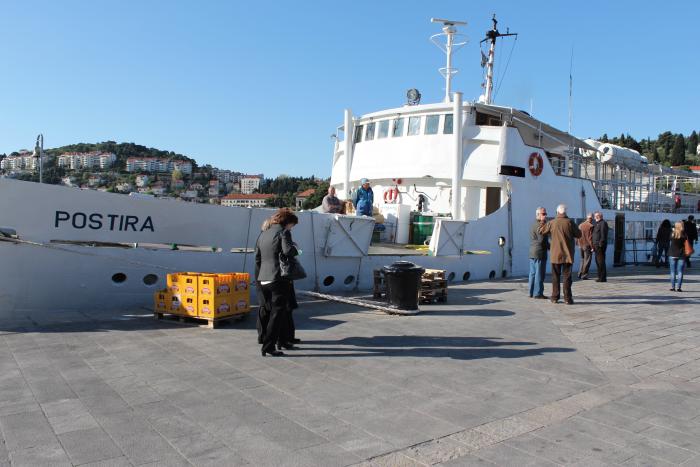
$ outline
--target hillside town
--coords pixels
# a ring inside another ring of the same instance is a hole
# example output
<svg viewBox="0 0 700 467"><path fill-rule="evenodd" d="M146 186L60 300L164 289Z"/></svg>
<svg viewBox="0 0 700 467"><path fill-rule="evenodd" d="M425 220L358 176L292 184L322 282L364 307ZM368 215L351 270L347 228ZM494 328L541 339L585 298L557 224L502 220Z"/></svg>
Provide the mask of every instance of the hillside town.
<svg viewBox="0 0 700 467"><path fill-rule="evenodd" d="M209 166L197 167L193 161L161 157L127 157L123 167L119 167L117 154L100 151L66 152L56 155L44 153L41 159L44 169L60 174L59 183L68 187L167 198L178 198L184 201L246 207L260 207L266 205L267 200L274 198L273 194L258 193L264 174L248 174ZM0 159L0 175L12 178L30 179L37 176L41 161L36 152L24 149Z"/></svg>

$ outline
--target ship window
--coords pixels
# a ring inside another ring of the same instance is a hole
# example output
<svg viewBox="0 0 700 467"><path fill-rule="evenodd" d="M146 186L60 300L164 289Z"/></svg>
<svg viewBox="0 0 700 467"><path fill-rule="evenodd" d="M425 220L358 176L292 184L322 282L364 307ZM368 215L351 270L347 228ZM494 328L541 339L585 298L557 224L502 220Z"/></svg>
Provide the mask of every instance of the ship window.
<svg viewBox="0 0 700 467"><path fill-rule="evenodd" d="M403 136L404 130L404 118L398 118L394 120L393 133L393 137L398 137Z"/></svg>
<svg viewBox="0 0 700 467"><path fill-rule="evenodd" d="M453 132L453 115L451 114L445 114L444 125L443 133L446 134L452 134Z"/></svg>
<svg viewBox="0 0 700 467"><path fill-rule="evenodd" d="M365 137L365 141L373 140L374 139L375 131L375 125L377 125L373 122L367 124L367 127Z"/></svg>
<svg viewBox="0 0 700 467"><path fill-rule="evenodd" d="M378 126L377 137L378 139L382 138L386 138L388 136L389 126L389 120L384 120L379 122Z"/></svg>
<svg viewBox="0 0 700 467"><path fill-rule="evenodd" d="M420 129L421 117L410 117L409 119L408 130L408 135L417 135L420 133Z"/></svg>
<svg viewBox="0 0 700 467"><path fill-rule="evenodd" d="M363 128L365 128L361 125L355 127L354 143L358 143L362 141Z"/></svg>
<svg viewBox="0 0 700 467"><path fill-rule="evenodd" d="M479 112L476 112L476 125L487 126L501 126L502 122L499 117Z"/></svg>
<svg viewBox="0 0 700 467"><path fill-rule="evenodd" d="M439 119L440 115L430 115L426 117L426 123L425 134L431 135L438 133Z"/></svg>

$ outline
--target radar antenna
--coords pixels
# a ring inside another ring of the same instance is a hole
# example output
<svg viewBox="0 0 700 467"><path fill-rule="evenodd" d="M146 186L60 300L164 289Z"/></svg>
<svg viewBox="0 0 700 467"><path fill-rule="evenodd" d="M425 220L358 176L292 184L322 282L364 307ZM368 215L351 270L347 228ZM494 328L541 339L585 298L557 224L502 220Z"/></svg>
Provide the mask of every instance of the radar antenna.
<svg viewBox="0 0 700 467"><path fill-rule="evenodd" d="M450 93L451 95L451 82L452 76L458 72L458 69L452 67L452 54L467 44L467 39L465 35L457 33L456 25L466 25L466 22L435 18L431 18L431 23L443 23L442 33L435 34L429 38L433 43L445 53L447 58L446 67L440 68L439 71L446 81L444 102L448 103L451 102ZM454 42L455 36L464 39L460 42ZM446 39L444 44L439 38L444 35Z"/></svg>
<svg viewBox="0 0 700 467"><path fill-rule="evenodd" d="M506 34L498 32L497 25L496 15L494 14L492 19L493 23L493 29L486 32L486 37L480 41L480 44L490 40L490 45L488 59L486 66L487 68L485 88L485 93L480 100L481 101L487 104L491 104L493 95L493 73L494 65L496 40L498 37L517 36L517 33L511 33L507 30ZM482 61L482 67L483 65L483 59Z"/></svg>

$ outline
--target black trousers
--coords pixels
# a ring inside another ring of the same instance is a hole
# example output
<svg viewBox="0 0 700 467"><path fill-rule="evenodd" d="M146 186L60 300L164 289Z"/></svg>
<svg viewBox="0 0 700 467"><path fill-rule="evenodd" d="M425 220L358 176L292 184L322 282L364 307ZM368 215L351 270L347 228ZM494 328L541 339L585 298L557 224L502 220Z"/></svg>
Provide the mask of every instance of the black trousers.
<svg viewBox="0 0 700 467"><path fill-rule="evenodd" d="M262 292L260 301L261 305L259 309L258 318L258 324L259 340L262 340L262 350L266 352L271 352L275 350L275 345L279 342L284 333L288 333L287 329L289 316L289 299L290 281L281 280L260 286Z"/></svg>
<svg viewBox="0 0 700 467"><path fill-rule="evenodd" d="M597 247L595 249L595 257L597 269L597 276L599 281L607 281L607 274L605 257L606 249Z"/></svg>
<svg viewBox="0 0 700 467"><path fill-rule="evenodd" d="M572 293L571 289L572 285L572 263L561 263L557 264L551 263L552 275L552 291L551 300L559 300L560 296L560 279L563 284L563 292L564 300L567 301L572 300Z"/></svg>

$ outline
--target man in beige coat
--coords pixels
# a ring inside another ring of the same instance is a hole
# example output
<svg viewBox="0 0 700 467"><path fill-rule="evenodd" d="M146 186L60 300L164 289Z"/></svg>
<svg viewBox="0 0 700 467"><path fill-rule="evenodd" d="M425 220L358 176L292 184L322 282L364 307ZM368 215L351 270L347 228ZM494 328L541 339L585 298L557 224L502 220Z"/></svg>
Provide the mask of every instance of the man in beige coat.
<svg viewBox="0 0 700 467"><path fill-rule="evenodd" d="M574 303L571 290L572 282L571 274L575 251L574 238L581 238L581 232L575 223L566 216L566 205L561 204L556 208L557 214L555 218L546 223L543 222L540 228L540 233L550 235L550 259L552 267L552 294L550 299L552 303L557 303L560 297L560 277L563 284L563 294L565 303L570 305Z"/></svg>

